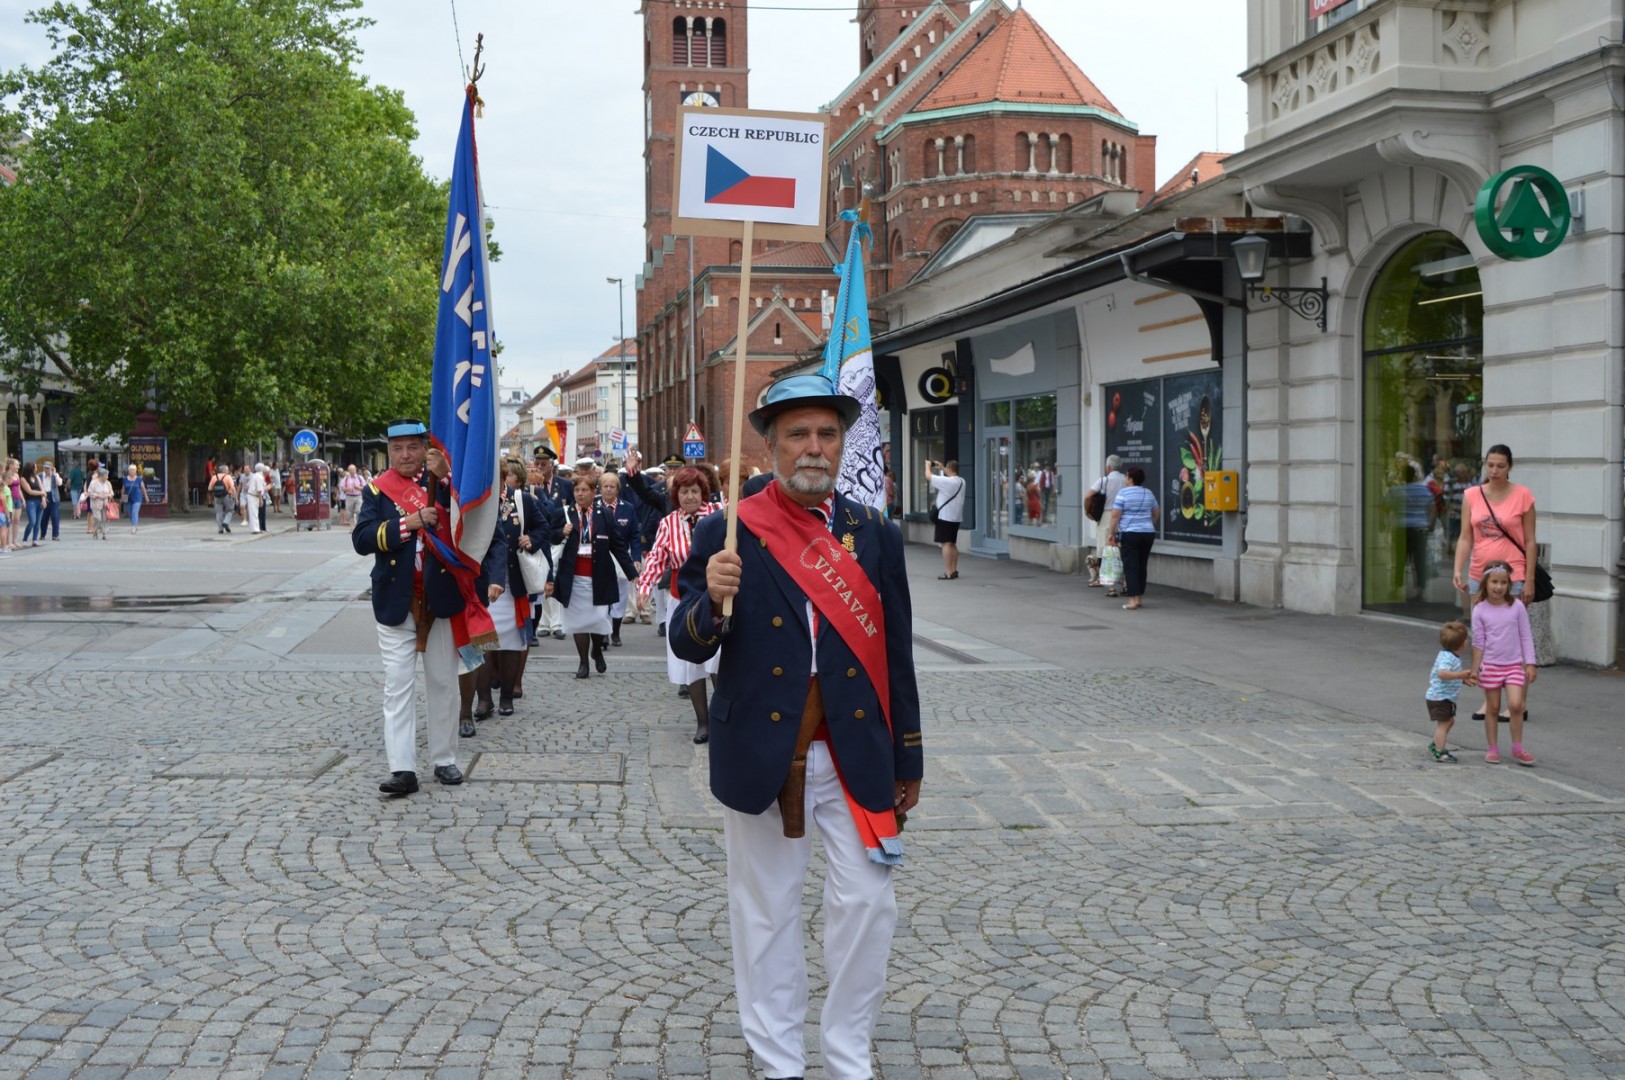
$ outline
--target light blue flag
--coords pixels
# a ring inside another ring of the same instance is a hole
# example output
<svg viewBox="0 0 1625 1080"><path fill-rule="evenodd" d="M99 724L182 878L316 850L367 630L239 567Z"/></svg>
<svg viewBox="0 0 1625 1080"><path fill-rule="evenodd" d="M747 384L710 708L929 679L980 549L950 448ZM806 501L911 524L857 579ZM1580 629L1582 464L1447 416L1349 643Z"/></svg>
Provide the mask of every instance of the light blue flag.
<svg viewBox="0 0 1625 1080"><path fill-rule="evenodd" d="M468 87L454 159L444 251L431 386L430 439L445 456L451 468L451 536L465 565L477 571L494 535L498 506L496 495L498 455L497 369L490 349L493 344L483 206L478 178L474 130L475 94Z"/></svg>
<svg viewBox="0 0 1625 1080"><path fill-rule="evenodd" d="M837 268L841 279L831 334L825 349L823 373L836 387L838 392L856 398L863 408L846 437L838 486L847 496L885 512L886 508L885 460L879 420L863 259L863 252L872 238L871 229L855 210L842 211L840 219L853 223L843 265Z"/></svg>

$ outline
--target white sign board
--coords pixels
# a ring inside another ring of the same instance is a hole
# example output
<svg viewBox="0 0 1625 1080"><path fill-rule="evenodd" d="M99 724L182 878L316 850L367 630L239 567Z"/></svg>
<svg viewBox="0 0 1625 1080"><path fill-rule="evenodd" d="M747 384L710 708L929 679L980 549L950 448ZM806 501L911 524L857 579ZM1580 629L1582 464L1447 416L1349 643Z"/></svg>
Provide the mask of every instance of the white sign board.
<svg viewBox="0 0 1625 1080"><path fill-rule="evenodd" d="M823 241L827 186L827 121L824 115L705 108L680 110L678 131L676 215L672 230L679 235L740 237L744 221L754 222L753 235L759 239Z"/></svg>

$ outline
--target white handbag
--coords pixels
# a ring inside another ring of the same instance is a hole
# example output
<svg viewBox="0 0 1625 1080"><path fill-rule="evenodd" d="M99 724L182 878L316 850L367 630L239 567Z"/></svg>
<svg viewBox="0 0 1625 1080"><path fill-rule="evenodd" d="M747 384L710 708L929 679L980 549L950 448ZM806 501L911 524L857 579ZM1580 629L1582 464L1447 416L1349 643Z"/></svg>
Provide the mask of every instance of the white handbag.
<svg viewBox="0 0 1625 1080"><path fill-rule="evenodd" d="M543 593L548 581L548 568L546 562L538 551L528 551L515 547L527 594L532 595ZM524 512L523 501L524 491L515 490L515 507L520 520L520 534L527 532Z"/></svg>

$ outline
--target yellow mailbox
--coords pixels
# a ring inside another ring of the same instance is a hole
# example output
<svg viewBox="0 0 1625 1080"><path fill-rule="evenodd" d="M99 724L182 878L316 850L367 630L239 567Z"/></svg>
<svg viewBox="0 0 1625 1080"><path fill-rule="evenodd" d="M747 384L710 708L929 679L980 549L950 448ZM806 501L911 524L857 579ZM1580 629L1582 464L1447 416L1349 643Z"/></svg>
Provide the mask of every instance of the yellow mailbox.
<svg viewBox="0 0 1625 1080"><path fill-rule="evenodd" d="M1231 470L1207 471L1204 475L1204 504L1206 509L1212 511L1239 511L1239 472Z"/></svg>

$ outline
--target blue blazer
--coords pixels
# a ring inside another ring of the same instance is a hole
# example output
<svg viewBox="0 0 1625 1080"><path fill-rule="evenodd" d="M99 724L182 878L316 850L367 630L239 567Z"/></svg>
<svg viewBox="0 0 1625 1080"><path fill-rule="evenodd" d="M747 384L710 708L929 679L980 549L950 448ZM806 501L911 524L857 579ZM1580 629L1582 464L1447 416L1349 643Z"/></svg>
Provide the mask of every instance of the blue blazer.
<svg viewBox="0 0 1625 1080"><path fill-rule="evenodd" d="M529 536L532 552L539 554L551 565L551 547L556 537L549 518L540 505L528 492L521 488L503 493L522 500L523 516L525 531L521 532L517 509L512 515L498 517L497 530L506 548L507 580L522 585L524 579L519 562L520 549L518 542L521 535Z"/></svg>
<svg viewBox="0 0 1625 1080"><path fill-rule="evenodd" d="M352 532L352 545L357 554L374 556L372 572L372 604L376 622L389 626L400 626L410 614L414 580L416 534L401 528L402 515L398 506L371 483L362 495L362 505ZM424 558L424 596L431 615L449 617L464 611L463 598L450 571L426 550ZM507 548L498 531L486 553L477 590L482 594L488 582L507 586ZM436 503L444 513L449 510L449 486L443 482L437 485Z"/></svg>
<svg viewBox="0 0 1625 1080"><path fill-rule="evenodd" d="M628 543L601 502L595 502L592 511L592 576L594 605L611 605L618 602L620 594L616 571L617 562L628 580L635 580L636 572L628 553ZM582 529L579 509L572 504L565 511L566 520L574 526L564 541L559 562L554 568L554 599L568 608L573 587L575 561L577 557Z"/></svg>
<svg viewBox="0 0 1625 1080"><path fill-rule="evenodd" d="M627 492L623 491L614 508L613 515L617 530L627 543L628 557L634 564L643 558L642 524L639 512L639 504Z"/></svg>
<svg viewBox="0 0 1625 1080"><path fill-rule="evenodd" d="M761 813L774 803L788 773L809 688L814 652L804 593L741 520L738 547L743 573L710 707L710 769L712 794L727 807L746 813ZM923 778L919 700L912 651L912 612L900 529L873 509L836 494L834 535L851 536L857 561L879 593L884 616L890 687L876 688L841 637L822 619L816 644L817 669L832 748L851 795L866 808L881 813L895 806L896 782ZM680 600L668 620L668 637L674 654L693 663L704 663L723 645L706 584L706 562L723 547L726 514L703 517L694 530L691 553L678 574ZM879 694L889 695L892 727L888 732Z"/></svg>

